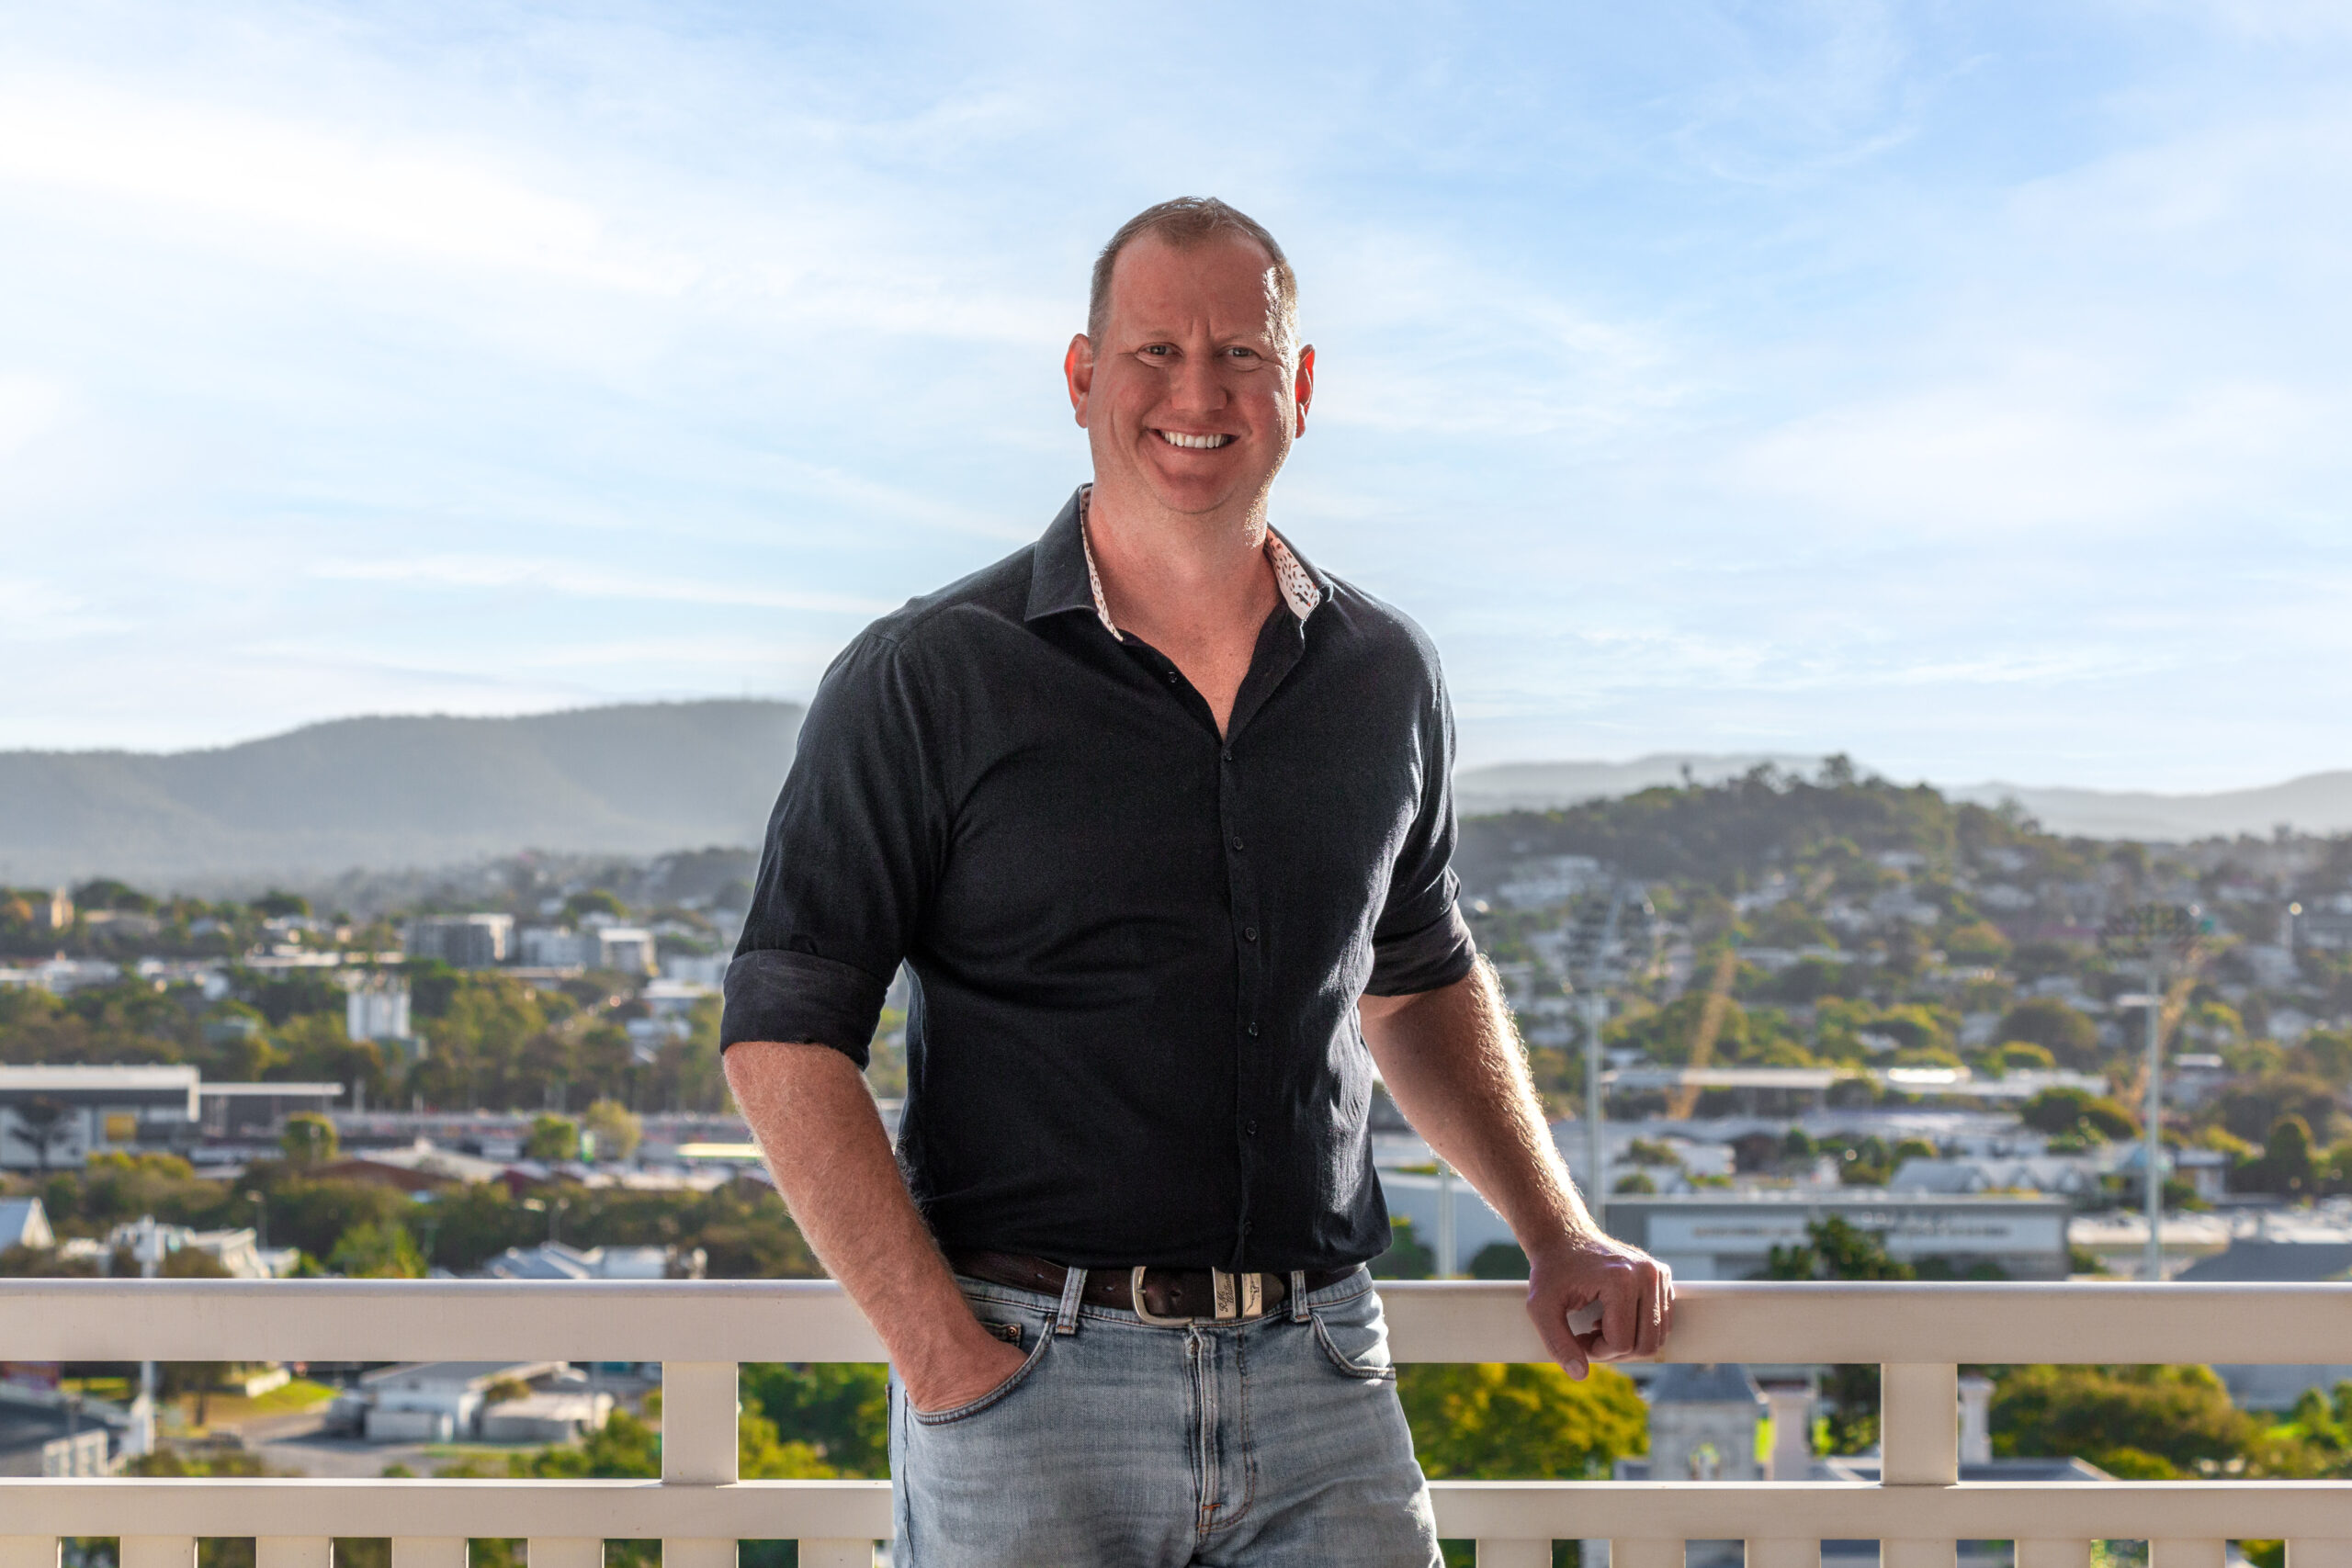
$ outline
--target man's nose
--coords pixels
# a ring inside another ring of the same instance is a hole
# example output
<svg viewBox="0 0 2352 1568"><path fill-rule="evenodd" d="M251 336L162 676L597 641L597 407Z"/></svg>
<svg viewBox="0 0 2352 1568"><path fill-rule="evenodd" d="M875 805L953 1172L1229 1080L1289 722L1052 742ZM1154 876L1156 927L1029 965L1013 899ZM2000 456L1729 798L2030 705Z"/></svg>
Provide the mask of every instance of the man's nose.
<svg viewBox="0 0 2352 1568"><path fill-rule="evenodd" d="M1170 388L1170 397L1174 412L1189 413L1212 413L1222 409L1226 401L1225 389L1219 378L1214 353L1188 354L1181 363Z"/></svg>

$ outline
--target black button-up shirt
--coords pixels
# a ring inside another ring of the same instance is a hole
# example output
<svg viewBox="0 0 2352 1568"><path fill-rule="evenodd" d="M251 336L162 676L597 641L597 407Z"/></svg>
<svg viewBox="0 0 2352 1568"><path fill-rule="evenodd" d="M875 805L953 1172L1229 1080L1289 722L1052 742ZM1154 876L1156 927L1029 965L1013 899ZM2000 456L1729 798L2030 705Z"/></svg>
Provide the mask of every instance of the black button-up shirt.
<svg viewBox="0 0 2352 1568"><path fill-rule="evenodd" d="M1366 1124L1373 1072L1357 1018L1358 997L1434 990L1468 974L1475 950L1454 904L1452 721L1434 649L1403 615L1301 560L1322 596L1304 620L1285 604L1265 622L1222 739L1208 705L1163 655L1097 617L1076 495L1036 545L873 624L833 662L810 707L769 828L754 902L727 979L723 1039L824 1043L864 1064L888 980L903 960L914 977L899 1155L916 1201L943 1246L1033 1254L1089 1269L1142 1264L1283 1271L1364 1261L1389 1245Z"/></svg>

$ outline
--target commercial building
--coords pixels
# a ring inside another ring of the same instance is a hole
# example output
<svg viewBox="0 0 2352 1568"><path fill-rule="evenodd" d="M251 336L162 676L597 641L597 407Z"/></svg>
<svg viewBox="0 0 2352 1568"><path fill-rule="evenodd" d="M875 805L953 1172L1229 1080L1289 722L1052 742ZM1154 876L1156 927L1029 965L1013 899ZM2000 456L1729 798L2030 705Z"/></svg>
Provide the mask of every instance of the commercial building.
<svg viewBox="0 0 2352 1568"><path fill-rule="evenodd" d="M464 915L422 918L410 922L406 930L406 952L411 958L436 960L459 968L485 968L507 961L513 950L514 920L508 914L472 913Z"/></svg>
<svg viewBox="0 0 2352 1568"><path fill-rule="evenodd" d="M1854 1189L1832 1193L1714 1192L1660 1197L1612 1196L1606 1213L1611 1233L1668 1261L1679 1280L1747 1280L1766 1270L1772 1248L1804 1246L1807 1225L1835 1216L1882 1238L1892 1258L1913 1265L1933 1258L1961 1274L1988 1263L2010 1280L2064 1280L2068 1275L2067 1222L2073 1206L2064 1199L1897 1194L1873 1189Z"/></svg>

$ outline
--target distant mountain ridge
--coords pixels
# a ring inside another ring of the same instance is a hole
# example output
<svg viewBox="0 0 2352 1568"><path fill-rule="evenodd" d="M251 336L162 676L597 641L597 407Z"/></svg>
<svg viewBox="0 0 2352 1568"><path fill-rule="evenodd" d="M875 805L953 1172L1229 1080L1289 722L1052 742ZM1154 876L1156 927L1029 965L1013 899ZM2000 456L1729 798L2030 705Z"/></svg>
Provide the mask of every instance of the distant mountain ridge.
<svg viewBox="0 0 2352 1568"><path fill-rule="evenodd" d="M436 866L531 848L640 855L705 845L755 845L790 760L803 711L796 703L749 699L613 705L515 717L374 716L324 722L242 745L178 753L0 751L0 882L47 883L104 874L159 886L175 878L334 873L355 867Z"/></svg>
<svg viewBox="0 0 2352 1568"><path fill-rule="evenodd" d="M1948 798L1993 806L2012 798L2052 832L2098 838L2178 840L2244 834L2266 836L2281 825L2315 834L2352 831L2352 770L2309 774L2274 785L2222 792L2171 794L2020 785L1997 781L1939 788ZM1667 753L1619 763L1581 761L1510 763L1462 770L1455 779L1456 809L1463 815L1561 808L1588 801L1682 782L1686 767L1692 781L1703 784L1737 776L1762 763L1811 776L1823 759L1805 755Z"/></svg>
<svg viewBox="0 0 2352 1568"><path fill-rule="evenodd" d="M685 848L755 845L792 754L804 710L793 702L747 699L623 705L512 717L374 716L331 721L232 747L172 753L0 751L0 884L45 885L107 874L149 886L445 866L528 850L646 856ZM2054 832L2169 840L2269 831L2282 822L2309 832L2352 831L2352 771L2318 773L2263 788L2184 795L1982 784L1944 790L1949 796L1992 805L2012 797ZM1784 772L1816 774L1821 757L1779 753L1658 753L1624 761L1520 762L1464 769L1455 778L1456 808L1464 816L1548 809L1681 782L1715 783L1768 763Z"/></svg>

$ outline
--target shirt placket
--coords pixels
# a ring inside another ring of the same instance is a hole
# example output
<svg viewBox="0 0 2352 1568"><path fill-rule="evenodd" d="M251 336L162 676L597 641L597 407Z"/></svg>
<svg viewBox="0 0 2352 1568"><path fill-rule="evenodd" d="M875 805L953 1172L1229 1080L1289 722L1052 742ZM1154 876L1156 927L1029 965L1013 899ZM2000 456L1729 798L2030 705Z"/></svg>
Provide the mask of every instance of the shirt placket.
<svg viewBox="0 0 2352 1568"><path fill-rule="evenodd" d="M1239 1213L1236 1217L1237 1270L1244 1266L1250 1247L1253 1188L1261 1123L1258 1102L1264 1075L1260 1047L1264 1037L1268 972L1260 856L1253 853L1243 764L1234 741L1229 737L1221 748L1218 795L1219 825L1230 900L1230 919L1237 959L1236 1129L1240 1165Z"/></svg>

